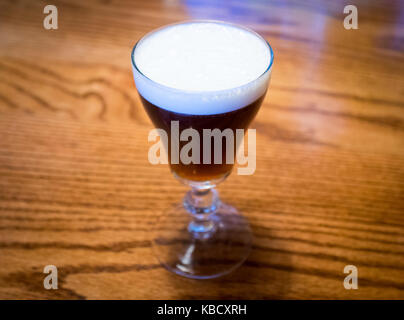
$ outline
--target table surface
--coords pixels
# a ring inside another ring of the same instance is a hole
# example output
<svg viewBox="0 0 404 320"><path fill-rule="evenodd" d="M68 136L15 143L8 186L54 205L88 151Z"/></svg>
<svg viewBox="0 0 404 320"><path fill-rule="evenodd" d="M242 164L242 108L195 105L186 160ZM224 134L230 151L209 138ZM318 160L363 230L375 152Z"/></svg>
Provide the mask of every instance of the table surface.
<svg viewBox="0 0 404 320"><path fill-rule="evenodd" d="M0 2L0 298L93 299L174 299L361 298L404 298L404 5L398 1L355 1L359 15L359 30L346 30L343 25L345 1L184 1L54 1L59 13L58 30L44 30L43 23L45 2L22 0ZM249 26L265 37L273 46L275 58L270 88L260 111L251 127L257 129L257 170L253 176L232 175L219 188L222 199L238 207L250 221L255 237L252 253L244 265L229 275L215 280L199 281L182 278L165 271L158 263L151 250L152 228L160 211L181 199L187 189L174 180L166 165L149 165L147 136L152 126L141 104L134 85L130 63L130 51L136 41L145 33L166 23L199 18L227 20ZM43 289L44 265L58 266L59 290ZM355 265L358 269L359 289L344 290L345 265Z"/></svg>

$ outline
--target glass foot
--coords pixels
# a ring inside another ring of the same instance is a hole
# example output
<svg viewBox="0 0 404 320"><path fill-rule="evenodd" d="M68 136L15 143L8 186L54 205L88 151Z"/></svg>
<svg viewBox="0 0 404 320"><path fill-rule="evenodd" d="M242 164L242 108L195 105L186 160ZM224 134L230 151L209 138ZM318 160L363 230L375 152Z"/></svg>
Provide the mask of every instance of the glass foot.
<svg viewBox="0 0 404 320"><path fill-rule="evenodd" d="M217 205L212 213L195 214L190 212L187 206L187 198L185 198L184 205L179 205L166 211L160 218L156 226L155 237L153 241L153 248L161 264L170 271L183 276L196 279L205 279L219 277L232 271L242 264L247 258L250 252L252 241L252 234L248 222L234 207L221 203Z"/></svg>

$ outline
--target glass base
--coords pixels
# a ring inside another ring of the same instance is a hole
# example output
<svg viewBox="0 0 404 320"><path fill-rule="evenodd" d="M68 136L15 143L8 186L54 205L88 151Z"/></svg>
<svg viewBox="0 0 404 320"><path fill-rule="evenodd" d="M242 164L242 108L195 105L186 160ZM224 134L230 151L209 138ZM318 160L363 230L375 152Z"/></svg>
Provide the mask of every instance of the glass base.
<svg viewBox="0 0 404 320"><path fill-rule="evenodd" d="M250 252L252 241L252 234L247 220L233 207L219 202L211 214L196 215L189 212L187 205L187 197L183 203L164 212L157 223L155 237L153 241L153 248L161 264L168 270L185 277L197 279L207 279L222 276L234 270L246 260Z"/></svg>

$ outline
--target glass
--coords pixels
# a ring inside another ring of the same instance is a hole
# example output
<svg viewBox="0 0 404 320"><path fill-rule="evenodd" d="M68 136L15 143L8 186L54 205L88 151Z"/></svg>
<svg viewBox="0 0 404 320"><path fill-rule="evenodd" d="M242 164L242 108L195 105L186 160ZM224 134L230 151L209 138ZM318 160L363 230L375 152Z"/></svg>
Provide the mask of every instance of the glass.
<svg viewBox="0 0 404 320"><path fill-rule="evenodd" d="M177 274L191 278L202 279L212 278L227 274L242 264L247 258L250 252L252 243L252 234L247 220L233 207L220 201L215 186L224 180L231 172L234 164L213 164L213 151L211 164L172 164L169 160L171 171L178 180L192 189L186 193L182 202L165 211L160 217L155 227L155 235L153 241L153 248L161 264L167 269ZM138 45L141 41L162 28L153 31L145 36L134 46L131 57L133 70L136 86L145 109L156 127L170 132L170 123L178 120L180 132L187 128L193 128L201 133L204 128L225 130L229 126L234 133L236 128L246 130L258 111L263 100L269 83L273 59L273 51L269 44L255 32L240 26L218 21L202 21L228 25L245 30L254 34L265 42L269 49L269 64L265 72L255 79L244 85L230 90L242 90L258 83L263 89L263 94L257 99L231 112L205 115L196 115L184 114L163 110L143 96L140 89L146 86L152 86L154 94L164 97L164 92L179 96L184 99L192 98L207 92L174 89L155 82L141 72L135 62L135 52ZM229 90L209 91L209 94L219 95ZM167 148L171 151L171 140L169 136ZM200 153L201 159L206 151L201 148ZM237 151L237 145L234 145L234 156ZM201 21L190 21L185 23L196 23ZM167 156L171 161L171 152Z"/></svg>

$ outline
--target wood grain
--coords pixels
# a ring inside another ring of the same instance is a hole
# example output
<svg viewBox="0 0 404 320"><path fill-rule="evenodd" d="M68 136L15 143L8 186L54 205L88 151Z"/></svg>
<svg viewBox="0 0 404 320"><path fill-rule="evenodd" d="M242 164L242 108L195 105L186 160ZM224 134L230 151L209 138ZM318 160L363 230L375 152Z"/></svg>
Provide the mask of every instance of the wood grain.
<svg viewBox="0 0 404 320"><path fill-rule="evenodd" d="M359 10L359 30L343 29L345 1L185 1L53 1L59 11L59 30L46 31L42 26L44 1L3 1L0 7L0 299L35 299L121 299L280 298L329 299L404 298L404 4L399 1L351 1ZM173 179L166 166L152 166L147 159L147 135L152 126L142 107L133 82L130 66L130 52L133 45L145 33L166 23L195 18L221 19L243 24L261 33L274 47L275 61L269 93L252 127L257 129L257 172L252 176L232 176L219 187L222 198L241 209L251 222L255 238L252 254L243 266L228 276L210 281L194 281L174 276L160 267L150 248L151 231L159 212L182 197L186 189ZM49 264L57 265L59 272L59 290L43 289L43 267ZM359 290L345 290L343 267L349 263L359 268Z"/></svg>

